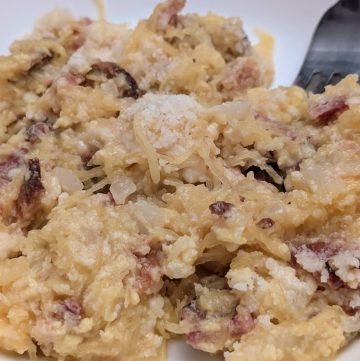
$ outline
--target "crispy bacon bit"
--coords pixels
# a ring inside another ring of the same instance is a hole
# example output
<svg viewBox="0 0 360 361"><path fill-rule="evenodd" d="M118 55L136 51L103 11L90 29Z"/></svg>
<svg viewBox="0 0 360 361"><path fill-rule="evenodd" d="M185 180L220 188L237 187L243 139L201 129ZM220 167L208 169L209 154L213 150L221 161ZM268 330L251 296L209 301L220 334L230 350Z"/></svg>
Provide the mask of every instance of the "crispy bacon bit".
<svg viewBox="0 0 360 361"><path fill-rule="evenodd" d="M354 307L343 305L342 308L349 316L353 316L359 313L360 311L360 307Z"/></svg>
<svg viewBox="0 0 360 361"><path fill-rule="evenodd" d="M217 201L209 206L211 213L224 218L228 218L229 214L228 214L231 209L233 206L233 204L225 202L226 201Z"/></svg>
<svg viewBox="0 0 360 361"><path fill-rule="evenodd" d="M309 109L310 119L322 124L327 124L335 120L345 111L349 109L349 107L346 102L346 98L343 96L338 96L321 102L313 106Z"/></svg>
<svg viewBox="0 0 360 361"><path fill-rule="evenodd" d="M231 66L225 74L220 84L224 90L228 92L237 91L244 91L255 86L258 82L260 77L260 72L259 67L257 61L253 58L238 58L235 63Z"/></svg>
<svg viewBox="0 0 360 361"><path fill-rule="evenodd" d="M44 135L48 134L51 130L51 125L45 122L38 122L26 128L25 136L25 140L31 143L34 143L38 141Z"/></svg>
<svg viewBox="0 0 360 361"><path fill-rule="evenodd" d="M35 158L28 161L28 174L25 178L23 183L20 189L20 193L16 202L16 208L19 215L24 218L26 214L29 210L36 202L40 197L44 193L45 189L41 181L41 171L39 159Z"/></svg>
<svg viewBox="0 0 360 361"><path fill-rule="evenodd" d="M150 18L149 23L153 25L156 30L161 31L165 30L169 25L176 26L177 22L177 15L185 6L187 0L170 0L158 5Z"/></svg>
<svg viewBox="0 0 360 361"><path fill-rule="evenodd" d="M98 80L102 81L104 76L106 80L107 79L112 79L120 77L123 77L127 85L128 89L123 90L121 96L124 97L131 97L135 99L139 98L139 90L138 85L136 81L131 74L124 69L120 67L116 64L112 62L99 62L92 65L90 70L85 76L86 80L84 85L88 85L93 86L94 82Z"/></svg>
<svg viewBox="0 0 360 361"><path fill-rule="evenodd" d="M230 333L233 338L238 339L243 335L251 331L255 326L255 322L253 317L249 311L249 310L244 307L237 307L237 313L231 321L230 324Z"/></svg>
<svg viewBox="0 0 360 361"><path fill-rule="evenodd" d="M266 230L264 229L268 229L272 228L275 223L271 218L264 218L259 221L256 225L260 228Z"/></svg>

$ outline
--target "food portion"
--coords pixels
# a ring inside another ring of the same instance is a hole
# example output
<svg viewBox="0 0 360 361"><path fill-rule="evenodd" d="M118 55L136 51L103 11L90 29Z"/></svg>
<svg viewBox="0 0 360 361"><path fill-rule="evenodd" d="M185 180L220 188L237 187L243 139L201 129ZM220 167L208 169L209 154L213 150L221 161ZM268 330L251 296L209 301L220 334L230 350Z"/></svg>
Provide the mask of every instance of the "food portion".
<svg viewBox="0 0 360 361"><path fill-rule="evenodd" d="M185 5L185 0L171 0L157 6L149 20L140 22L130 39L125 43L121 55L120 63L130 71L139 81L140 88L146 91L176 94L189 94L206 103L219 103L225 100L230 100L242 93L247 89L262 85L270 86L272 79L272 38L264 33L259 34L261 41L256 47L252 47L243 29L242 23L238 17L226 18L210 13L204 16L193 14L183 16L179 13Z"/></svg>
<svg viewBox="0 0 360 361"><path fill-rule="evenodd" d="M141 21L135 29L85 18L75 19L65 11L52 12L38 21L32 34L12 44L10 56L0 57L0 219L0 349L64 360L79 360L166 361L166 341L181 334L189 345L207 353L224 353L226 361L330 361L360 331L360 245L359 202L360 190L359 139L360 88L354 75L320 95L307 94L298 87L266 89L271 81L271 39L265 34L257 47L251 46L238 19L216 16L180 15L185 1L170 0L158 6L148 20Z"/></svg>

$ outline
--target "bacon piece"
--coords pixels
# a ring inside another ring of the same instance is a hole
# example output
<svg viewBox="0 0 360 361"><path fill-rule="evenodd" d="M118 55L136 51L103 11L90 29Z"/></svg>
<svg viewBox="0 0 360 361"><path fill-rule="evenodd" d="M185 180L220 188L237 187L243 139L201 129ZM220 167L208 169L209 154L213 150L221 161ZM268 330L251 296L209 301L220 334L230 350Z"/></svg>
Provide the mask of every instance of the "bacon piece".
<svg viewBox="0 0 360 361"><path fill-rule="evenodd" d="M183 321L191 326L190 330L185 336L186 342L194 348L212 353L223 349L223 348L229 341L234 342L240 340L243 335L251 331L255 326L254 318L246 307L238 306L237 309L235 316L207 313L207 314L201 312L191 304L184 308L182 313ZM214 327L209 329L208 325L213 323Z"/></svg>
<svg viewBox="0 0 360 361"><path fill-rule="evenodd" d="M272 228L275 223L271 218L264 218L257 222L257 226L262 229L268 229Z"/></svg>
<svg viewBox="0 0 360 361"><path fill-rule="evenodd" d="M0 177L2 181L9 182L11 179L10 172L12 170L20 167L23 161L23 155L28 151L24 149L21 149L7 156L4 161L0 162Z"/></svg>
<svg viewBox="0 0 360 361"><path fill-rule="evenodd" d="M337 254L340 249L339 245L337 245L331 242L327 242L319 241L317 242L305 245L304 247L312 251L318 255L321 259L327 259Z"/></svg>
<svg viewBox="0 0 360 361"><path fill-rule="evenodd" d="M360 311L360 307L355 307L347 306L343 305L342 308L349 316L353 316L359 313Z"/></svg>
<svg viewBox="0 0 360 361"><path fill-rule="evenodd" d="M71 318L81 319L82 309L79 303L74 299L67 299L63 301L64 309L65 307L65 312L71 315Z"/></svg>
<svg viewBox="0 0 360 361"><path fill-rule="evenodd" d="M68 298L64 300L63 300L58 303L56 311L54 315L57 319L64 321L67 323L70 323L70 325L76 325L79 323L83 316L83 312L82 308L80 304L76 299L72 298Z"/></svg>
<svg viewBox="0 0 360 361"><path fill-rule="evenodd" d="M115 63L111 62L99 62L92 65L90 70L85 76L86 80L84 85L88 85L92 86L97 80L103 81L102 80L103 75L107 79L113 79L119 77L123 77L127 85L128 89L123 90L121 96L124 97L131 97L135 99L139 98L139 90L138 85L136 81L129 72L124 69L120 67Z"/></svg>
<svg viewBox="0 0 360 361"><path fill-rule="evenodd" d="M186 343L192 346L193 348L198 349L202 349L201 344L201 343L211 341L211 339L214 335L210 332L205 332L198 330L194 331L192 331L187 334L186 333L185 339ZM205 348L204 351L206 351Z"/></svg>
<svg viewBox="0 0 360 361"><path fill-rule="evenodd" d="M339 97L334 97L327 100L321 102L310 107L309 111L310 119L315 121L321 124L327 124L335 120L345 111L349 109L349 107L346 102L346 98L343 96L337 96Z"/></svg>
<svg viewBox="0 0 360 361"><path fill-rule="evenodd" d="M26 128L25 136L25 140L31 143L34 143L40 140L41 137L49 133L51 129L51 127L48 123L44 122L38 122Z"/></svg>
<svg viewBox="0 0 360 361"><path fill-rule="evenodd" d="M23 184L22 184L18 198L16 201L16 208L19 216L23 218L27 218L33 207L36 206L36 203L44 192L45 189L41 181L41 171L39 159L35 158L28 161L28 173L24 180Z"/></svg>
<svg viewBox="0 0 360 361"><path fill-rule="evenodd" d="M230 322L230 332L231 336L237 340L243 335L251 331L255 326L255 322L253 317L249 311L249 310L244 307L237 306L237 313L234 317Z"/></svg>
<svg viewBox="0 0 360 361"><path fill-rule="evenodd" d="M339 243L319 241L312 243L303 245L299 247L292 247L292 256L293 266L300 267L307 272L311 273L317 282L323 286L329 287L332 289L337 289L346 285L336 274L336 270L333 269L331 265L331 258L343 251ZM312 269L313 265L317 265L318 268ZM327 278L325 282L324 278L325 274Z"/></svg>
<svg viewBox="0 0 360 361"><path fill-rule="evenodd" d="M6 160L0 163L0 173L2 178L4 178L8 179L8 173L13 169L18 168L21 163L21 159L18 155L14 153L9 155Z"/></svg>
<svg viewBox="0 0 360 361"><path fill-rule="evenodd" d="M209 206L209 208L212 214L214 214L220 217L227 218L229 217L229 212L233 206L233 204L225 202L226 201L217 201Z"/></svg>
<svg viewBox="0 0 360 361"><path fill-rule="evenodd" d="M161 284L161 271L160 264L153 250L147 256L138 258L139 266L136 276L137 287L140 294L150 294L159 288Z"/></svg>
<svg viewBox="0 0 360 361"><path fill-rule="evenodd" d="M162 31L166 29L170 25L176 26L177 22L177 15L185 6L187 0L169 0L160 4L155 8L154 12L150 18L149 23L158 31Z"/></svg>
<svg viewBox="0 0 360 361"><path fill-rule="evenodd" d="M254 58L238 58L234 64L226 71L222 80L220 84L226 92L231 92L244 91L247 89L255 87L258 83L260 78L260 73L259 66L257 62Z"/></svg>

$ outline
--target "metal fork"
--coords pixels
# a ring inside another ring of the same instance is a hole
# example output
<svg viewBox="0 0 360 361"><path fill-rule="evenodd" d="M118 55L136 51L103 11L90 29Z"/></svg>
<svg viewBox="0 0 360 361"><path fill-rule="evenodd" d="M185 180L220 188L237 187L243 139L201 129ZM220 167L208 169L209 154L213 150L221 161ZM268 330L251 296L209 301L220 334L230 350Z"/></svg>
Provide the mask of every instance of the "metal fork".
<svg viewBox="0 0 360 361"><path fill-rule="evenodd" d="M317 93L323 92L325 86L330 84L334 85L347 75L354 73L360 74L360 0L341 0L328 10L322 18L315 32L309 49L301 69L294 83L310 92Z"/></svg>

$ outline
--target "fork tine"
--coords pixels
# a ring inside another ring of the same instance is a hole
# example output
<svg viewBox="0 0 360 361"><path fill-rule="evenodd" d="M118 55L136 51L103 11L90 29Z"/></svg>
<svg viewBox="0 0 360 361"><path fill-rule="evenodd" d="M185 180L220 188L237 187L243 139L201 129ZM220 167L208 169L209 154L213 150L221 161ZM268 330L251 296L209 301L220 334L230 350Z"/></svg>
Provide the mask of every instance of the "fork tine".
<svg viewBox="0 0 360 361"><path fill-rule="evenodd" d="M341 0L341 3L344 7L353 11L357 11L359 9L359 5L360 5L358 0Z"/></svg>
<svg viewBox="0 0 360 361"><path fill-rule="evenodd" d="M309 73L301 72L297 77L294 83L298 86L304 89L306 89L306 87L308 84L310 79L310 75Z"/></svg>
<svg viewBox="0 0 360 361"><path fill-rule="evenodd" d="M312 73L307 82L306 81L302 87L306 90L306 91L314 93L320 93L324 91L324 88L327 84L329 79L329 75L326 74L319 71L316 71Z"/></svg>
<svg viewBox="0 0 360 361"><path fill-rule="evenodd" d="M314 92L314 91L317 87L320 81L321 81L321 77L320 72L314 72L311 76L309 80L308 84L307 84L305 89L310 92Z"/></svg>
<svg viewBox="0 0 360 361"><path fill-rule="evenodd" d="M334 85L349 74L355 73L360 74L360 52L358 36L360 29L360 0L340 0L324 14L314 34L302 67L294 83L309 91L317 93L323 91L325 86L330 84Z"/></svg>
<svg viewBox="0 0 360 361"><path fill-rule="evenodd" d="M298 86L304 88L302 89L306 89L308 85L311 81L314 74L314 69L312 69L304 63L304 64L295 81L295 84Z"/></svg>
<svg viewBox="0 0 360 361"><path fill-rule="evenodd" d="M327 82L330 76L328 75L330 74L320 73L317 84L313 89L309 90L310 91L316 94L324 92L326 84L327 85L328 85Z"/></svg>
<svg viewBox="0 0 360 361"><path fill-rule="evenodd" d="M331 85L335 85L344 77L341 73L337 72L338 73L332 73L327 82L327 84Z"/></svg>

